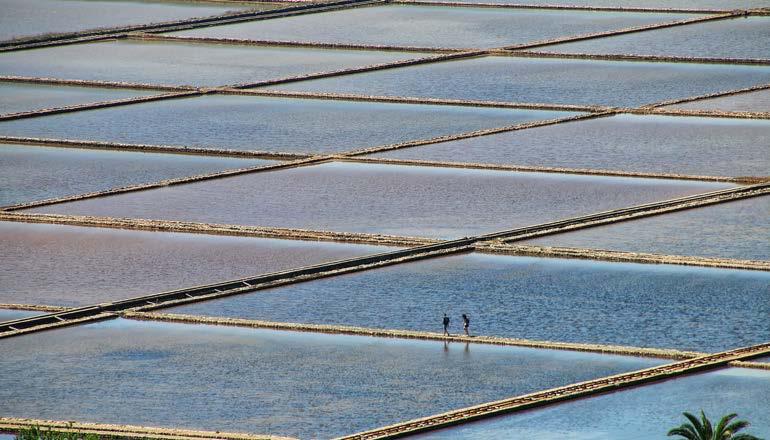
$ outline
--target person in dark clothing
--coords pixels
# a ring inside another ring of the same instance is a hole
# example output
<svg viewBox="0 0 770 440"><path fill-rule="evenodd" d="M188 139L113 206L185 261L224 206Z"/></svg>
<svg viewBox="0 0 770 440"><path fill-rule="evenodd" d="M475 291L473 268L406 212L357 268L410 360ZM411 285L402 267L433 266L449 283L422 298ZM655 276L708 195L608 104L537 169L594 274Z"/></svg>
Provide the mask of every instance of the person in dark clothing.
<svg viewBox="0 0 770 440"><path fill-rule="evenodd" d="M448 327L450 322L450 318L444 312L443 320L444 334L445 336L449 336Z"/></svg>
<svg viewBox="0 0 770 440"><path fill-rule="evenodd" d="M463 325L466 337L467 336L469 336L469 319L467 315L462 313Z"/></svg>

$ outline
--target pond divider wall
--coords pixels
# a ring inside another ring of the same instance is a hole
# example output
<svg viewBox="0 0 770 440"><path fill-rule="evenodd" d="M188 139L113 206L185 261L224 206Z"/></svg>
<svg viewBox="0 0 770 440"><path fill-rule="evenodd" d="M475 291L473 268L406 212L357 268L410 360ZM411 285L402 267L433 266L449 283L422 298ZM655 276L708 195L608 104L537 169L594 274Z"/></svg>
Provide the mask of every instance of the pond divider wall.
<svg viewBox="0 0 770 440"><path fill-rule="evenodd" d="M770 353L770 343L756 345L697 357L669 364L596 379L469 407L409 421L338 438L337 440L366 440L399 438L408 435L437 429L471 421L533 408L546 406L565 401L628 388L652 382L656 382L696 372L704 371L726 366L733 362Z"/></svg>
<svg viewBox="0 0 770 440"><path fill-rule="evenodd" d="M589 11L610 12L614 11L621 12L641 12L664 13L688 13L715 14L729 12L733 12L735 9L669 8L623 7L603 6L577 5L543 4L509 3L496 3L492 2L480 3L470 3L454 1L402 0L391 0L390 3L399 4L408 4L428 6L443 6L479 8L477 7L512 9L536 9L570 11Z"/></svg>
<svg viewBox="0 0 770 440"><path fill-rule="evenodd" d="M96 423L90 423L66 421L57 421L21 418L0 417L0 431L16 431L35 427L56 432L74 432L84 434L94 434L103 438L138 439L189 440L217 439L222 440L295 440L288 437L281 437L269 435L260 435L239 433L215 432L128 425L119 425Z"/></svg>
<svg viewBox="0 0 770 440"><path fill-rule="evenodd" d="M69 310L68 307L48 305L28 304L6 304L0 303L0 309L11 310L31 311L52 312L59 312Z"/></svg>
<svg viewBox="0 0 770 440"><path fill-rule="evenodd" d="M712 93L663 101L652 104L642 107L651 109L659 107L688 103L692 102L741 94L770 89L770 84L763 84L750 87Z"/></svg>
<svg viewBox="0 0 770 440"><path fill-rule="evenodd" d="M718 176L704 176L646 172L634 172L613 170L569 168L536 166L459 162L447 162L405 159L369 158L344 158L343 161L353 162L398 165L428 167L498 170L504 171L549 173L625 177L668 179L740 183L757 183L758 178L741 178Z"/></svg>
<svg viewBox="0 0 770 440"><path fill-rule="evenodd" d="M73 86L97 88L116 88L143 89L174 92L197 91L202 93L206 89L200 89L193 86L177 85L166 85L113 81L91 80L62 79L54 78L18 76L0 75L0 81L5 82L15 82Z"/></svg>
<svg viewBox="0 0 770 440"><path fill-rule="evenodd" d="M466 238L445 242L336 261L213 284L193 287L71 309L64 311L0 323L0 339L28 333L103 319L117 318L117 313L129 310L143 311L251 292L258 290L376 268L434 257L468 252L472 251L473 238Z"/></svg>
<svg viewBox="0 0 770 440"><path fill-rule="evenodd" d="M355 50L392 51L405 52L421 52L454 53L475 50L472 48L454 48L399 46L333 43L306 41L276 40L260 40L227 38L166 35L142 33L133 33L128 35L128 38L134 40L157 41L176 41L198 43L219 44L249 46L266 46L289 47Z"/></svg>
<svg viewBox="0 0 770 440"><path fill-rule="evenodd" d="M403 247L421 246L440 243L440 240L416 237L407 237L378 234L354 233L283 228L219 224L175 221L84 216L14 212L0 211L0 221L54 224L130 230L188 233L200 234L309 241L320 241Z"/></svg>
<svg viewBox="0 0 770 440"><path fill-rule="evenodd" d="M31 111L6 114L0 114L0 121L13 120L64 113L113 107L131 104L136 104L163 100L183 98L200 95L200 93L195 91L188 91L184 92L177 92L157 95L145 96L112 100L81 104L59 107L39 109Z"/></svg>
<svg viewBox="0 0 770 440"><path fill-rule="evenodd" d="M736 58L702 57L670 56L654 55L626 54L600 54L578 53L560 53L522 50L522 51L495 52L495 55L534 58L586 59L587 60L620 61L656 62L677 63L720 64L751 65L770 65L770 59L764 58Z"/></svg>
<svg viewBox="0 0 770 440"><path fill-rule="evenodd" d="M482 50L476 51L468 51L402 60L398 61L368 65L323 72L318 72L275 79L261 81L250 83L242 83L223 86L225 88L235 88L233 89L260 87L290 83L308 80L334 77L358 73L370 72L389 69L418 65L462 59L484 56L486 52Z"/></svg>
<svg viewBox="0 0 770 440"><path fill-rule="evenodd" d="M365 95L319 92L310 92L252 89L233 89L221 88L214 91L219 94L250 95L254 96L275 97L293 99L315 99L387 103L395 103L427 105L462 106L467 107L500 108L535 110L568 111L598 113L616 110L615 107L584 105L533 103L451 99L435 98Z"/></svg>
<svg viewBox="0 0 770 440"><path fill-rule="evenodd" d="M681 109L669 109L654 107L656 108L645 108L635 109L628 112L633 114L648 115L680 116L685 117L710 117L721 118L744 119L753 119L757 120L766 119L770 119L770 112L757 112L735 111L705 110Z"/></svg>
<svg viewBox="0 0 770 440"><path fill-rule="evenodd" d="M349 8L363 5L376 4L385 0L342 0L320 3L314 3L295 5L277 9L260 11L236 11L205 17L198 17L151 24L144 24L98 29L93 29L67 33L45 34L0 42L0 52L95 41L114 38L123 38L130 32L141 31L148 32L152 31L163 32L181 30L247 21L278 18L332 10Z"/></svg>
<svg viewBox="0 0 770 440"><path fill-rule="evenodd" d="M302 159L275 164L227 170L218 172L179 178L162 180L157 182L114 188L106 190L48 199L13 205L4 207L0 207L0 211L12 211L46 206L80 200L103 197L131 192L141 191L163 187L196 182L207 180L230 177L247 173L264 172L296 167L323 162L329 160L324 157L312 157L307 159Z"/></svg>
<svg viewBox="0 0 770 440"><path fill-rule="evenodd" d="M510 346L544 349L562 350L671 359L687 359L703 355L703 353L681 351L669 349L646 348L623 346L544 341L488 336L443 335L439 333L405 330L383 329L348 326L277 322L219 317L139 312L129 312L120 314L125 318L144 320L242 327L333 334L339 334L388 338L409 339Z"/></svg>
<svg viewBox="0 0 770 440"><path fill-rule="evenodd" d="M733 269L770 271L770 261L743 260L655 254L592 249L506 244L500 241L492 241L476 245L476 251L485 253L504 254L516 256L532 256L550 258L586 259L615 262L651 264L681 265Z"/></svg>
<svg viewBox="0 0 770 440"><path fill-rule="evenodd" d="M511 50L526 49L563 43L581 41L613 36L673 27L719 20L747 15L745 11L733 11L731 12L723 13L667 22L626 28L566 37L562 37L502 47L499 49Z"/></svg>
<svg viewBox="0 0 770 440"><path fill-rule="evenodd" d="M502 240L506 243L565 232L635 219L672 212L765 195L770 193L770 183L760 183L760 184L741 186L683 197L618 209L566 219L549 223L488 234L478 237L479 241Z"/></svg>
<svg viewBox="0 0 770 440"><path fill-rule="evenodd" d="M133 144L109 142L77 140L57 139L25 137L5 136L0 136L0 149L5 144L23 144L27 145L82 149L131 151L189 155L215 156L273 160L285 161L311 158L312 154L287 153L251 150L247 151L227 149L212 149L193 147L166 145Z"/></svg>

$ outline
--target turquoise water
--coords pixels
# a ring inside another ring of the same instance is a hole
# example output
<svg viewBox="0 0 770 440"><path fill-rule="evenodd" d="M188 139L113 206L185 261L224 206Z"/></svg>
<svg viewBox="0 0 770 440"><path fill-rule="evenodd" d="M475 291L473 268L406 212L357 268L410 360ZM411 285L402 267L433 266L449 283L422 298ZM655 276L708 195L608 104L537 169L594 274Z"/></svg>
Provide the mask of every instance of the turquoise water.
<svg viewBox="0 0 770 440"><path fill-rule="evenodd" d="M275 161L183 155L78 149L5 144L0 144L0 173L3 183L0 189L0 206L79 194L138 184L156 182L162 180L210 173L232 169L261 166L276 163Z"/></svg>
<svg viewBox="0 0 770 440"><path fill-rule="evenodd" d="M443 312L451 316L451 333L462 333L461 313L470 315L472 334L545 340L626 345L712 352L770 341L770 333L764 319L770 311L770 273L675 266L612 263L588 261L467 254L407 264L289 286L236 297L193 304L168 310L174 313L307 323L353 325L357 326L442 332L441 319ZM726 300L731 304L731 319L713 320L713 316L720 314Z"/></svg>
<svg viewBox="0 0 770 440"><path fill-rule="evenodd" d="M422 341L270 331L266 330L116 320L0 341L4 361L0 367L0 414L14 416L243 432L280 434L310 438L328 438L491 400L659 364L659 360L556 351Z"/></svg>
<svg viewBox="0 0 770 440"><path fill-rule="evenodd" d="M0 114L23 112L49 108L91 103L95 102L144 96L160 93L156 92L125 89L92 88L24 83L0 82Z"/></svg>
<svg viewBox="0 0 770 440"><path fill-rule="evenodd" d="M334 50L275 47L245 46L119 40L82 44L70 45L4 53L0 54L0 74L87 80L121 81L145 83L177 85L212 86L259 81L421 57L417 53Z"/></svg>
<svg viewBox="0 0 770 440"><path fill-rule="evenodd" d="M0 303L15 303L78 306L110 301L295 268L330 261L386 251L391 248L359 245L176 233L139 231L55 225L0 222L0 299Z"/></svg>
<svg viewBox="0 0 770 440"><path fill-rule="evenodd" d="M421 439L465 439L490 440L504 438L523 438L537 440L563 439L567 440L664 439L669 429L679 426L687 421L680 413L687 411L698 415L702 408L714 424L725 414L737 413L740 419L749 421L752 425L743 432L764 438L770 435L770 415L765 404L770 398L770 372L735 368L688 376L638 388L630 389L507 416L503 416L408 438Z"/></svg>
<svg viewBox="0 0 770 440"><path fill-rule="evenodd" d="M744 93L717 98L702 100L670 106L667 108L702 110L708 110L760 112L770 112L770 90L755 91L757 92Z"/></svg>
<svg viewBox="0 0 770 440"><path fill-rule="evenodd" d="M693 16L684 14L667 14L567 11L524 9L451 8L447 7L406 5L387 5L374 7L357 8L264 21L243 23L183 31L178 34L187 36L292 41L310 41L353 44L382 45L423 47L482 48L498 47L569 36L684 19Z"/></svg>
<svg viewBox="0 0 770 440"><path fill-rule="evenodd" d="M0 133L19 136L84 139L130 143L181 145L208 148L294 152L337 152L509 125L533 120L566 117L575 113L472 107L375 103L347 101L265 98L252 96L207 95L202 97L170 100L0 123Z"/></svg>
<svg viewBox="0 0 770 440"><path fill-rule="evenodd" d="M770 260L767 231L770 226L770 196L763 196L641 219L551 236L525 242L534 245L593 248L678 255L761 260Z"/></svg>
<svg viewBox="0 0 770 440"><path fill-rule="evenodd" d="M109 197L55 205L32 210L37 212L180 220L282 227L449 238L459 237L529 225L688 194L694 194L727 187L723 184L677 181L511 172L347 163L327 163L320 165L250 174ZM254 188L270 188L262 192Z"/></svg>
<svg viewBox="0 0 770 440"><path fill-rule="evenodd" d="M4 13L0 15L0 40L50 33L74 32L90 29L153 23L189 18L222 14L228 11L247 9L247 4L239 3L192 2L184 1L152 1L132 0L128 1L60 0L0 0L0 8ZM276 6L254 3L248 9L270 9Z"/></svg>
<svg viewBox="0 0 770 440"><path fill-rule="evenodd" d="M353 93L372 95L407 96L523 102L625 106L637 106L660 101L728 90L770 82L770 66L749 66L702 64L521 58L492 56L423 65L273 86L280 90Z"/></svg>
<svg viewBox="0 0 770 440"><path fill-rule="evenodd" d="M0 322L9 321L29 317L36 315L41 314L41 312L29 311L13 310L7 309L0 309Z"/></svg>
<svg viewBox="0 0 770 440"><path fill-rule="evenodd" d="M620 35L612 37L545 47L538 50L549 52L563 53L626 54L697 57L732 58L770 58L770 17L753 16L673 27L645 32Z"/></svg>
<svg viewBox="0 0 770 440"><path fill-rule="evenodd" d="M467 162L598 169L700 175L735 176L764 176L770 174L770 157L765 140L770 136L770 121L761 120L623 115L561 124L398 150L378 154L374 157L457 162Z"/></svg>

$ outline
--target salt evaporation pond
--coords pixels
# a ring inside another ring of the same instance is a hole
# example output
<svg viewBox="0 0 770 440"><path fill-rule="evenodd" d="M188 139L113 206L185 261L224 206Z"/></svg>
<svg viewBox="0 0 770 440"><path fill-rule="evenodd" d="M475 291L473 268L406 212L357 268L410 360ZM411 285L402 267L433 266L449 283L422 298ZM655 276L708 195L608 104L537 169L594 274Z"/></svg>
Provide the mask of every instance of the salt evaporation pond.
<svg viewBox="0 0 770 440"><path fill-rule="evenodd" d="M133 0L129 1L59 0L0 0L0 9L4 13L0 15L0 40L52 33L75 32L91 29L153 23L222 14L234 10L259 9L273 9L281 4L257 3L225 3L197 1L151 1Z"/></svg>
<svg viewBox="0 0 770 440"><path fill-rule="evenodd" d="M162 180L211 173L225 170L268 165L278 162L266 160L151 153L47 147L13 144L0 144L0 173L3 177L3 186L0 190L0 206L10 205L104 190L120 187L155 182Z"/></svg>
<svg viewBox="0 0 770 440"><path fill-rule="evenodd" d="M267 172L253 173L232 177L44 207L31 212L163 219L339 231L450 238L472 235L557 220L569 217L729 187L723 184L681 181L458 169L364 164L339 162Z"/></svg>
<svg viewBox="0 0 770 440"><path fill-rule="evenodd" d="M56 225L0 222L0 303L46 304L69 306L86 305L212 283L386 251L391 248L343 244L160 232L137 231Z"/></svg>
<svg viewBox="0 0 770 440"><path fill-rule="evenodd" d="M770 401L770 372L737 368L730 368L724 370L688 376L653 384L510 415L498 417L424 434L408 437L416 440L440 439L444 440L459 439L494 440L502 438L524 438L534 440L551 440L555 438L569 440L651 439L666 437L667 431L688 421L681 414L686 411L699 416L701 408L715 424L722 416L737 412L739 420L748 420L752 425L743 432L764 438L770 435L770 413L762 402Z"/></svg>
<svg viewBox="0 0 770 440"><path fill-rule="evenodd" d="M128 143L180 145L207 148L292 152L296 153L337 152L503 126L536 120L571 116L576 113L475 107L402 104L325 100L266 98L254 96L222 95L207 95L201 97L169 100L5 122L0 124L0 133L17 136L82 139Z"/></svg>
<svg viewBox="0 0 770 440"><path fill-rule="evenodd" d="M661 360L571 352L465 344L290 332L226 327L117 320L38 334L0 341L4 361L0 370L0 413L9 416L288 435L306 438L330 438L443 411L584 380L660 364Z"/></svg>
<svg viewBox="0 0 770 440"><path fill-rule="evenodd" d="M91 103L96 102L145 96L162 93L143 90L95 88L41 84L6 82L0 82L0 114L32 111L49 108Z"/></svg>
<svg viewBox="0 0 770 440"><path fill-rule="evenodd" d="M682 117L622 114L614 116L559 124L396 150L380 153L372 157L453 162L469 162L511 165L543 166L718 176L765 176L770 174L770 158L765 140L770 138L770 120Z"/></svg>
<svg viewBox="0 0 770 440"><path fill-rule="evenodd" d="M539 51L555 53L625 54L692 57L723 58L754 58L767 59L770 55L770 17L762 16L751 16L692 24L589 40L538 48Z"/></svg>
<svg viewBox="0 0 770 440"><path fill-rule="evenodd" d="M637 106L667 100L751 86L770 82L770 66L583 60L576 59L520 58L509 56L489 56L446 62L428 64L272 86L271 89L395 96L404 96L543 103L624 106Z"/></svg>
<svg viewBox="0 0 770 440"><path fill-rule="evenodd" d="M770 196L762 196L677 212L555 235L524 242L530 244L550 246L588 248L663 254L770 261L770 249L767 232L770 227Z"/></svg>
<svg viewBox="0 0 770 440"><path fill-rule="evenodd" d="M721 97L694 101L670 106L666 108L689 110L710 110L725 111L748 112L770 112L770 89L767 89L758 91L743 93Z"/></svg>
<svg viewBox="0 0 770 440"><path fill-rule="evenodd" d="M570 5L600 7L633 8L671 8L694 9L709 9L730 11L736 9L747 9L767 7L767 0L493 0L462 0L463 3L488 3L511 4L542 5ZM439 0L439 2L457 2L457 0Z"/></svg>
<svg viewBox="0 0 770 440"><path fill-rule="evenodd" d="M713 352L770 341L770 332L764 320L770 311L770 273L680 266L613 263L591 261L468 254L401 265L289 286L218 300L197 303L168 310L172 313L304 323L345 325L440 332L442 312L452 318L451 333L462 333L461 313L470 315L472 334L543 340L611 344ZM730 320L714 320L726 301L733 305Z"/></svg>
<svg viewBox="0 0 770 440"><path fill-rule="evenodd" d="M0 309L0 322L15 320L29 317L42 314L44 312L32 311L28 311L9 309Z"/></svg>
<svg viewBox="0 0 770 440"><path fill-rule="evenodd" d="M623 12L565 11L536 9L464 8L391 4L381 6L363 7L263 21L242 23L183 31L178 33L185 36L288 41L309 41L329 43L423 47L464 48L492 48L582 34L600 32L692 18L690 14L663 14Z"/></svg>
<svg viewBox="0 0 770 440"><path fill-rule="evenodd" d="M194 44L185 42L171 42L124 40L111 40L85 44L76 44L10 52L0 54L0 74L86 80L95 80L176 85L217 86L238 83L250 83L293 76L422 57L427 55L416 53L339 50L239 45Z"/></svg>

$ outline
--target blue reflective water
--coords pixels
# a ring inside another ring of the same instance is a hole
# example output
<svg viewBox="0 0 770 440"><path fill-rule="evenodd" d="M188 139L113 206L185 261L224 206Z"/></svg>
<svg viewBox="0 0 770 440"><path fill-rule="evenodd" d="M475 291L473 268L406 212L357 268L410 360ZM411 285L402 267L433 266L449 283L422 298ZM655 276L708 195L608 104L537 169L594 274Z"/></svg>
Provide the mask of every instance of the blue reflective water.
<svg viewBox="0 0 770 440"><path fill-rule="evenodd" d="M30 311L14 310L8 309L0 309L0 322L9 321L29 317L37 315L42 314L42 312Z"/></svg>
<svg viewBox="0 0 770 440"><path fill-rule="evenodd" d="M270 9L276 6L268 4L222 3L209 2L133 0L122 1L110 0L0 0L0 40L50 33L73 32L89 29L153 23L188 18L222 14L228 11L243 9Z"/></svg>
<svg viewBox="0 0 770 440"><path fill-rule="evenodd" d="M37 212L181 220L234 224L287 227L325 230L452 238L502 230L674 197L725 188L729 185L696 182L536 173L419 167L336 162L277 171L246 174L234 177L54 205L33 210Z"/></svg>
<svg viewBox="0 0 770 440"><path fill-rule="evenodd" d="M504 438L518 438L536 440L609 440L664 439L668 430L687 422L681 414L684 410L698 415L702 408L714 423L726 414L737 413L740 419L749 421L752 425L743 432L764 438L770 435L770 414L765 403L770 399L770 372L735 368L690 376L655 384L557 405L507 416L503 416L408 438L419 439L459 439L494 440Z"/></svg>
<svg viewBox="0 0 770 440"><path fill-rule="evenodd" d="M704 110L741 111L752 112L770 112L770 90L762 90L754 92L744 93L717 98L701 100L670 106L669 108Z"/></svg>
<svg viewBox="0 0 770 440"><path fill-rule="evenodd" d="M491 56L336 77L270 87L283 90L352 93L371 95L407 96L545 103L633 106L767 83L770 82L770 66L751 66L675 63L520 58Z"/></svg>
<svg viewBox="0 0 770 440"><path fill-rule="evenodd" d="M628 115L622 115L560 124L391 151L374 155L387 158L561 167L700 175L735 176L765 176L770 174L770 158L765 140L770 138L770 121L760 120Z"/></svg>
<svg viewBox="0 0 770 440"><path fill-rule="evenodd" d="M461 313L470 315L473 334L588 343L598 343L693 350L710 352L770 341L770 332L764 319L770 311L770 273L675 266L630 264L470 254L413 263L273 289L252 294L189 305L169 310L174 313L307 323L336 324L441 332L441 313L450 314L452 333L462 333ZM727 300L731 305L731 319L714 320L722 311Z"/></svg>
<svg viewBox="0 0 770 440"><path fill-rule="evenodd" d="M0 303L46 304L70 306L92 304L267 273L385 251L392 248L358 245L160 232L136 231L55 225L0 222L0 299Z"/></svg>
<svg viewBox="0 0 770 440"><path fill-rule="evenodd" d="M119 99L150 95L160 93L158 92L124 89L93 88L24 83L0 82L0 114L22 112L57 107Z"/></svg>
<svg viewBox="0 0 770 440"><path fill-rule="evenodd" d="M551 246L593 248L665 254L761 260L770 260L770 249L767 232L770 228L770 196L763 196L641 219L550 236L530 241L526 243Z"/></svg>
<svg viewBox="0 0 770 440"><path fill-rule="evenodd" d="M615 36L611 37L544 47L538 50L558 53L629 54L672 56L727 58L770 58L770 17L754 16L707 22Z"/></svg>
<svg viewBox="0 0 770 440"><path fill-rule="evenodd" d="M404 46L420 47L489 48L612 30L691 18L688 14L666 14L518 9L462 8L390 4L382 6L347 9L324 13L303 15L272 20L203 28L179 32L180 35L260 40L307 41L354 44Z"/></svg>
<svg viewBox="0 0 770 440"><path fill-rule="evenodd" d="M208 148L294 152L337 152L503 126L539 119L549 119L569 116L576 113L471 107L375 103L344 101L266 98L251 96L207 95L195 98L169 100L0 123L0 133L19 136L83 139L131 143L180 145Z"/></svg>
<svg viewBox="0 0 770 440"><path fill-rule="evenodd" d="M88 80L121 81L158 84L212 86L259 81L421 57L426 55L417 53L335 50L298 48L201 44L193 44L181 42L159 42L128 40L118 40L69 45L0 53L0 74Z"/></svg>
<svg viewBox="0 0 770 440"><path fill-rule="evenodd" d="M264 330L116 320L0 341L4 361L0 365L0 414L14 416L290 435L305 438L329 438L482 402L659 364L659 360L580 353L477 345L451 344L445 346L442 342L284 332Z"/></svg>
<svg viewBox="0 0 770 440"><path fill-rule="evenodd" d="M0 173L3 182L0 191L0 206L79 194L169 179L234 169L267 165L276 162L264 160L165 154L44 147L12 144L0 144Z"/></svg>

